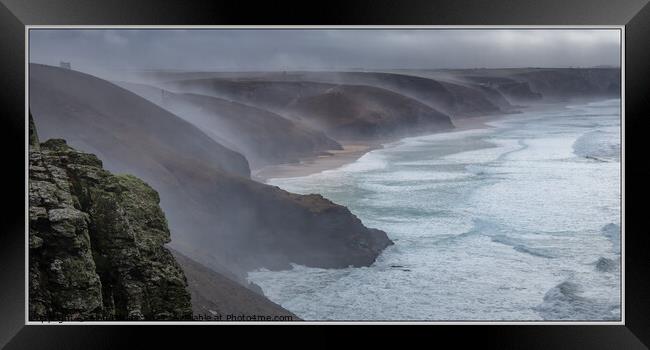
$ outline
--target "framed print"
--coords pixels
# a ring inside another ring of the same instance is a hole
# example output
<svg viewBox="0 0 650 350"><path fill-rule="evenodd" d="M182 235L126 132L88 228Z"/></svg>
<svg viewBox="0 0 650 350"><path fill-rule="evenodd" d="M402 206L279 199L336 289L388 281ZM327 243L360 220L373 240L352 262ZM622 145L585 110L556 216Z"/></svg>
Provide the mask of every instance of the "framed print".
<svg viewBox="0 0 650 350"><path fill-rule="evenodd" d="M5 262L2 343L10 347L146 346L162 327L180 327L191 335L253 325L261 332L310 332L316 337L335 328L376 332L376 327L395 326L400 332L454 335L472 333L495 346L535 348L647 348L647 236L640 220L645 194L643 162L633 157L643 149L648 70L647 61L648 7L644 1L629 1L620 6L603 2L435 3L323 4L321 17L301 16L301 6L286 12L286 5L258 7L259 16L230 4L114 3L7 1L2 10L7 136L7 218L2 247Z"/></svg>

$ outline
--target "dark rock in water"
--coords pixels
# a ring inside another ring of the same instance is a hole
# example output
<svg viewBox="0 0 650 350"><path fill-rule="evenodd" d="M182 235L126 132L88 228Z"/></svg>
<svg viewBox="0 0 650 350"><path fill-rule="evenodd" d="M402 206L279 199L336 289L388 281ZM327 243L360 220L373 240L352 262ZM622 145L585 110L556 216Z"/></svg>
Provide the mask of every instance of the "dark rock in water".
<svg viewBox="0 0 650 350"><path fill-rule="evenodd" d="M150 320L183 319L191 316L190 296L186 289L186 280L182 270L164 244L171 240L165 217L160 207L158 194L144 182L130 175L114 175L102 169L102 162L94 155L80 152L68 147L64 140L52 139L40 145L30 119L29 185L29 320Z"/></svg>
<svg viewBox="0 0 650 350"><path fill-rule="evenodd" d="M603 272L610 272L615 270L617 266L617 264L614 260L602 257L600 258L599 258L595 265L597 270Z"/></svg>

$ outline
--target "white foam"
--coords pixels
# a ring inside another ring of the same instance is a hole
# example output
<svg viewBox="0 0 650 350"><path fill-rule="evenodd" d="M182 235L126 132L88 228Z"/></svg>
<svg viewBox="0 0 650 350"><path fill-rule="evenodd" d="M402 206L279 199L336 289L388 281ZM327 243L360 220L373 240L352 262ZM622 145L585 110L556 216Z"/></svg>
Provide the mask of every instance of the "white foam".
<svg viewBox="0 0 650 350"><path fill-rule="evenodd" d="M493 128L409 138L369 153L348 166L301 178L275 179L273 183L288 190L303 193L320 193L338 203L346 205L368 226L385 230L396 244L388 248L370 268L320 269L297 266L288 271L262 271L250 273L250 279L262 287L268 297L305 319L370 320L509 320L566 319L610 319L620 317L620 270L599 271L594 264L602 257L618 262L616 225L620 225L620 163L615 159L609 162L587 161L574 153L574 141L597 128L614 130L618 128L617 103L611 102L521 114L493 124ZM558 286L567 280L579 287L574 295L558 295ZM606 140L616 145L618 134L610 132Z"/></svg>

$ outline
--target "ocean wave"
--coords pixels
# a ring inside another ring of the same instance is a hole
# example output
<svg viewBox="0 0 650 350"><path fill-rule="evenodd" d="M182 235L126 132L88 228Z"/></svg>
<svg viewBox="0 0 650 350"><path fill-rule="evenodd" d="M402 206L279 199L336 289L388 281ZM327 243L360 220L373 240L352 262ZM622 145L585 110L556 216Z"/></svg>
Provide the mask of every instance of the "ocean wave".
<svg viewBox="0 0 650 350"><path fill-rule="evenodd" d="M620 159L620 141L616 133L614 132L602 130L596 130L585 134L580 137L574 142L573 147L574 153L578 156L598 161L614 161Z"/></svg>
<svg viewBox="0 0 650 350"><path fill-rule="evenodd" d="M595 108L608 108L610 109L620 107L620 99L606 99L608 100L597 101L593 101L586 104L574 105L567 105L565 108L572 110L582 110L586 108L590 108L587 110L591 110Z"/></svg>
<svg viewBox="0 0 650 350"><path fill-rule="evenodd" d="M581 287L576 283L570 280L566 280L552 288L546 293L541 304L533 308L537 312L546 320L615 320L619 319L618 310L618 305L613 304L581 296Z"/></svg>
<svg viewBox="0 0 650 350"><path fill-rule="evenodd" d="M615 163L599 163L576 155L573 148L577 138L593 131L597 132L583 138L586 149L599 146L595 140L609 138L614 144L618 139L618 113L599 115L585 106L584 117L576 112L538 114L533 112L513 118L504 126L489 129L481 134L443 134L404 140L399 144L372 151L351 165L309 177L285 180L281 187L303 193L320 193L337 203L345 204L365 225L389 232L396 243L381 254L374 264L364 269L317 269L295 266L293 270L251 273L252 278L271 299L306 319L335 319L510 320L599 320L620 318L620 257L613 253L620 241L620 194L618 190L619 173Z"/></svg>
<svg viewBox="0 0 650 350"><path fill-rule="evenodd" d="M526 245L522 242L513 238L502 235L492 236L491 238L493 242L499 243L510 246L515 250L519 252L529 254L537 257L548 258L556 258L557 256L552 252L548 249L531 247Z"/></svg>
<svg viewBox="0 0 650 350"><path fill-rule="evenodd" d="M370 171L383 169L387 167L388 163L385 156L381 153L382 149L369 152L365 154L356 161L343 166L338 170L345 172L366 172Z"/></svg>
<svg viewBox="0 0 650 350"><path fill-rule="evenodd" d="M441 243L450 243L471 236L480 235L489 237L493 242L512 247L516 251L538 257L550 259L557 258L557 254L550 249L536 247L532 247L522 240L506 235L506 233L512 234L518 232L499 224L486 220L478 219L474 219L472 228L460 234L445 236L447 237L442 237L436 242Z"/></svg>

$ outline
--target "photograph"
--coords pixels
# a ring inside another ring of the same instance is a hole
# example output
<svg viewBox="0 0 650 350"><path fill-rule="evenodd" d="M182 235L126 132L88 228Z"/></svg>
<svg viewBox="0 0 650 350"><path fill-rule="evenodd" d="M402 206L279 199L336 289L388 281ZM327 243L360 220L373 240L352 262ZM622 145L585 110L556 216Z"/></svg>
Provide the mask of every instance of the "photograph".
<svg viewBox="0 0 650 350"><path fill-rule="evenodd" d="M620 25L457 26L199 26L37 25L25 27L25 63L25 315L27 325L68 324L203 324L244 323L321 324L625 324L625 229L624 225L625 27Z"/></svg>
<svg viewBox="0 0 650 350"><path fill-rule="evenodd" d="M363 347L435 347L543 350L563 349L650 350L650 238L647 221L650 64L650 0L370 0L314 2L250 2L161 0L0 0L0 63L2 114L3 211L0 227L0 349L122 349L285 346L339 348L359 340Z"/></svg>

